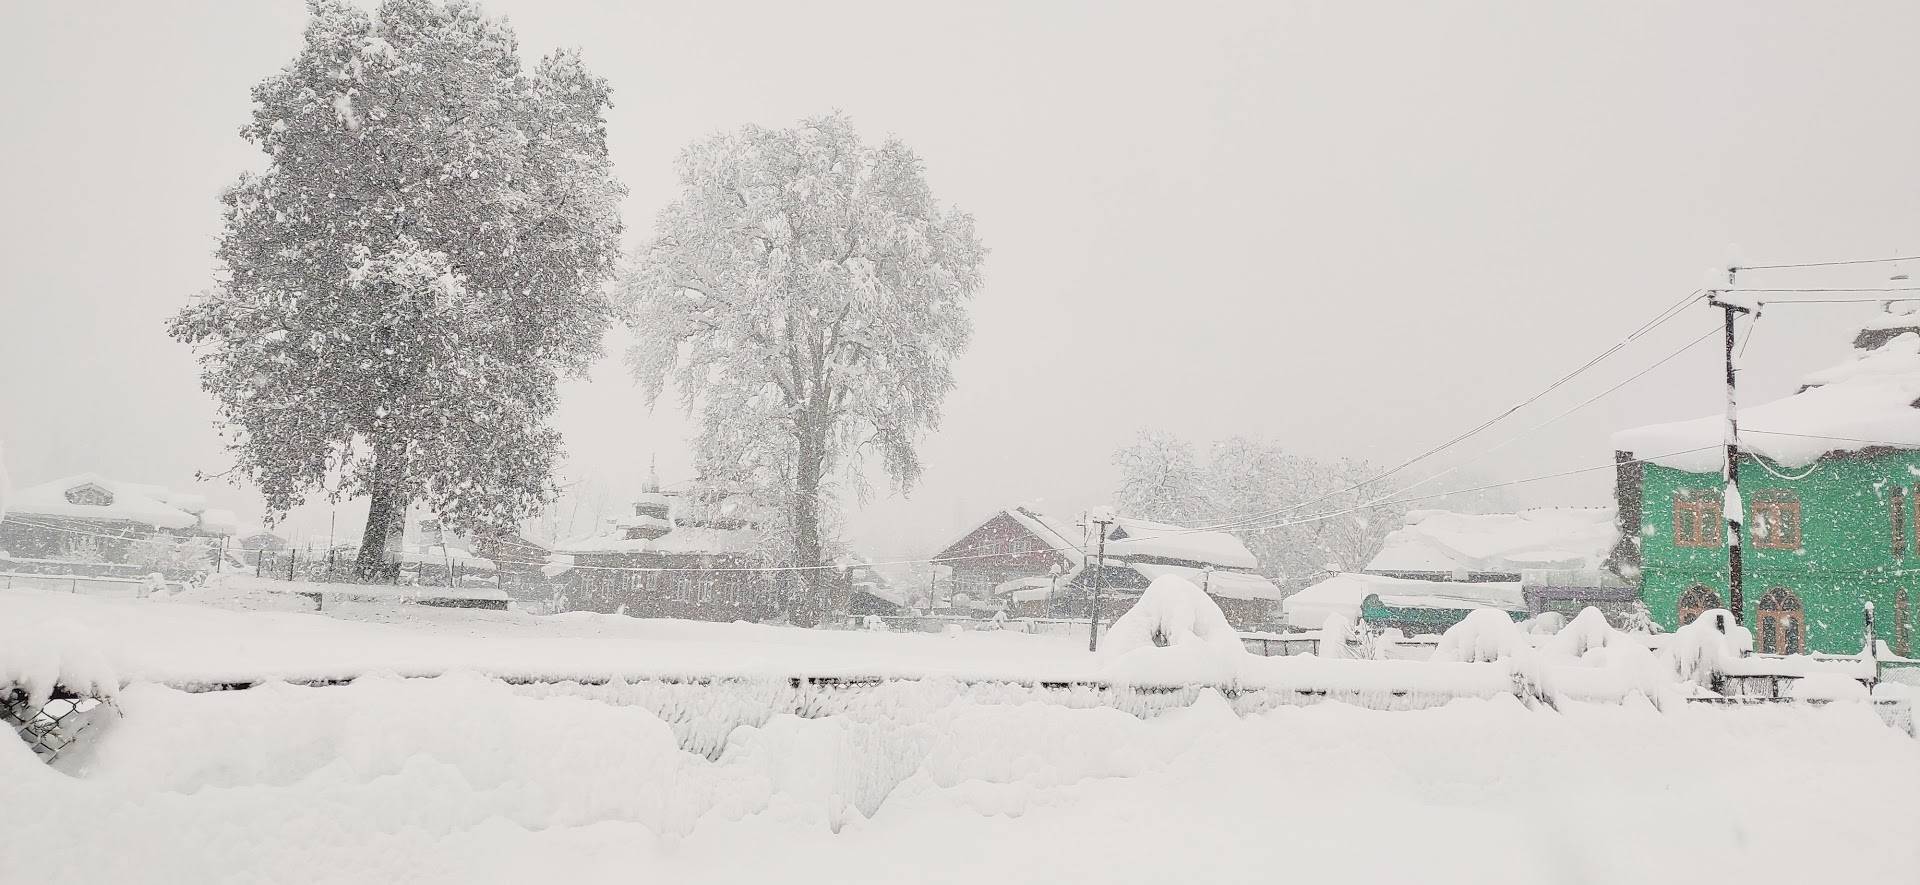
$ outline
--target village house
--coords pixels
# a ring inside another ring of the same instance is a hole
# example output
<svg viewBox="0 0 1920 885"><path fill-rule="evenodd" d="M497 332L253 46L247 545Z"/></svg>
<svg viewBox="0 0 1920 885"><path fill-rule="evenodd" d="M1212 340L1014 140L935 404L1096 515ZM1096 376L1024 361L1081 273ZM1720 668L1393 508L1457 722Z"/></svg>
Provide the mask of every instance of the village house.
<svg viewBox="0 0 1920 885"><path fill-rule="evenodd" d="M1810 375L1797 393L1740 411L1739 512L1744 515L1742 615L1760 652L1857 654L1864 647L1864 612L1873 605L1876 636L1903 657L1914 653L1920 569L1920 313L1908 302L1894 304L1857 334L1851 359ZM1656 622L1671 631L1706 610L1731 607L1722 476L1724 416L1716 415L1616 433L1616 495L1622 532L1611 563L1620 574L1638 581L1642 598Z"/></svg>
<svg viewBox="0 0 1920 885"><path fill-rule="evenodd" d="M1635 598L1635 588L1604 568L1617 532L1611 507L1547 507L1508 513L1471 514L1434 510L1411 510L1400 528L1389 534L1362 572L1336 574L1292 596L1284 603L1289 627L1317 630L1330 614L1412 634L1442 632L1476 609L1494 607L1517 620L1554 610L1570 617L1589 604L1598 607L1617 623L1627 618Z"/></svg>
<svg viewBox="0 0 1920 885"><path fill-rule="evenodd" d="M551 551L549 547L518 532L485 531L475 533L470 548L474 554L490 561L494 566L499 588L525 608L544 607L550 600L559 583L545 575Z"/></svg>
<svg viewBox="0 0 1920 885"><path fill-rule="evenodd" d="M937 553L934 562L952 569L954 592L1018 616L1088 618L1094 589L1099 584L1101 618L1107 621L1125 612L1156 577L1180 576L1207 592L1236 626L1252 630L1275 620L1281 592L1271 581L1257 572L1258 562L1239 539L1226 532L1199 530L1123 517L1108 524L1104 564L1092 529L1078 522L1067 523L1024 506L998 511Z"/></svg>
<svg viewBox="0 0 1920 885"><path fill-rule="evenodd" d="M206 497L153 485L119 481L94 473L83 473L18 490L8 499L5 517L0 520L0 550L6 557L0 570L126 575L149 571L167 572L169 577L189 577L191 572L210 570L231 535L236 534L238 519L231 511L209 507Z"/></svg>
<svg viewBox="0 0 1920 885"><path fill-rule="evenodd" d="M768 570L759 554L760 532L742 521L713 514L711 508L686 496L662 492L657 478L650 477L629 513L612 519L606 528L593 536L555 545L545 575L561 583L561 609L715 621L762 620L781 612L782 591L794 575Z"/></svg>

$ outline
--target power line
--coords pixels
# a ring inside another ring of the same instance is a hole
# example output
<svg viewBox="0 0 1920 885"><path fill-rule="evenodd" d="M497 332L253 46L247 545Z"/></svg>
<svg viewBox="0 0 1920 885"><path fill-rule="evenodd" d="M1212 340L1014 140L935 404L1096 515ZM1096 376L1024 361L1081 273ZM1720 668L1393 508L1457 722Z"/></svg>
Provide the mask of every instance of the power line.
<svg viewBox="0 0 1920 885"><path fill-rule="evenodd" d="M1736 271L1786 269L1859 265L1902 262L1903 261L1920 261L1920 256L1896 256L1894 257L1823 261L1783 264L1761 265L1745 265L1729 268Z"/></svg>
<svg viewBox="0 0 1920 885"><path fill-rule="evenodd" d="M1843 287L1823 286L1821 287L1745 287L1711 290L1723 294L1762 293L1859 293L1920 291L1920 286L1868 287Z"/></svg>
<svg viewBox="0 0 1920 885"><path fill-rule="evenodd" d="M1694 289L1620 340L1536 393L1472 428L1457 435L1446 441L1373 476L1305 501L1231 518L1217 523L1187 528L1187 532L1205 531L1236 528L1264 519L1295 511L1368 486L1452 447L1480 433L1557 389L1678 315L1693 303L1702 290Z"/></svg>

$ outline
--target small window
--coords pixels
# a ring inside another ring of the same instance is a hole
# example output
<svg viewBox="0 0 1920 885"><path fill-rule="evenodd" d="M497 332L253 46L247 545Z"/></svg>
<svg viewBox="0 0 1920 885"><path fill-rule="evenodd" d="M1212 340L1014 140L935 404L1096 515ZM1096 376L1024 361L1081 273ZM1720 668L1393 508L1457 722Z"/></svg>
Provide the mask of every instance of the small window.
<svg viewBox="0 0 1920 885"><path fill-rule="evenodd" d="M1777 489L1766 489L1755 492L1751 506L1752 524L1749 529L1753 547L1765 549L1796 550L1802 547L1801 528L1801 506L1794 492Z"/></svg>
<svg viewBox="0 0 1920 885"><path fill-rule="evenodd" d="M1720 547L1724 536L1721 492L1711 490L1680 490L1675 493L1673 509L1673 534L1675 547Z"/></svg>

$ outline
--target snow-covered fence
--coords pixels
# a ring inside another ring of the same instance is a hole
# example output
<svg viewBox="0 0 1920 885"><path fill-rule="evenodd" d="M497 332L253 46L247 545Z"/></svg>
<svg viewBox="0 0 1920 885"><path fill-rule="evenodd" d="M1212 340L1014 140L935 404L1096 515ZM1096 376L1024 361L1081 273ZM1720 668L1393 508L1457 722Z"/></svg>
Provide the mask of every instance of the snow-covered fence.
<svg viewBox="0 0 1920 885"><path fill-rule="evenodd" d="M0 590L27 588L109 597L140 598L147 596L155 584L148 578L69 574L0 572ZM177 581L164 581L161 586L167 590L177 590L185 585Z"/></svg>
<svg viewBox="0 0 1920 885"><path fill-rule="evenodd" d="M111 702L101 697L76 695L63 690L42 701L37 701L23 690L13 689L0 694L0 723L12 729L31 751L45 762L53 763L77 744L83 733L97 725L101 716L112 712Z"/></svg>

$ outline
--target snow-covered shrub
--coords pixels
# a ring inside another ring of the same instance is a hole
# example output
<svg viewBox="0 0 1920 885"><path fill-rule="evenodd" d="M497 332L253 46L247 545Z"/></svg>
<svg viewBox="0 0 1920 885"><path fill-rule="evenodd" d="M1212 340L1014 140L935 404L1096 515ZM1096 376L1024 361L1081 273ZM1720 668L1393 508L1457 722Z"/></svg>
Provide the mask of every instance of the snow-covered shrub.
<svg viewBox="0 0 1920 885"><path fill-rule="evenodd" d="M1677 630L1667 652L1670 673L1682 680L1706 686L1730 663L1751 650L1753 643L1751 632L1734 622L1731 613L1724 609L1713 609L1702 613L1695 620ZM1716 626L1725 623L1726 632L1721 632Z"/></svg>
<svg viewBox="0 0 1920 885"><path fill-rule="evenodd" d="M1505 612L1495 609L1476 609L1444 633L1433 657L1435 661L1487 662L1511 657L1530 646L1520 628Z"/></svg>
<svg viewBox="0 0 1920 885"><path fill-rule="evenodd" d="M1662 626L1653 619L1649 610L1643 600L1635 599L1623 620L1623 627L1627 633L1650 635L1662 632Z"/></svg>
<svg viewBox="0 0 1920 885"><path fill-rule="evenodd" d="M1216 602L1194 584L1180 577L1164 576L1154 580L1137 602L1113 624L1102 641L1101 652L1112 660L1106 674L1117 682L1169 684L1230 681L1247 653L1234 627L1229 623Z"/></svg>
<svg viewBox="0 0 1920 885"><path fill-rule="evenodd" d="M1347 618L1338 612L1330 613L1323 624L1316 650L1317 656L1326 659L1344 659L1350 657L1347 641L1352 637L1353 625Z"/></svg>
<svg viewBox="0 0 1920 885"><path fill-rule="evenodd" d="M1575 618L1542 644L1542 651L1579 660L1593 650L1606 647L1620 633L1608 623L1599 609L1588 605Z"/></svg>
<svg viewBox="0 0 1920 885"><path fill-rule="evenodd" d="M884 620L878 615L869 614L864 617L864 629L874 632L887 632L888 628Z"/></svg>
<svg viewBox="0 0 1920 885"><path fill-rule="evenodd" d="M1396 650L1406 639L1404 632L1395 626L1383 629L1378 636L1374 637L1371 647L1371 660L1390 660L1396 657Z"/></svg>
<svg viewBox="0 0 1920 885"><path fill-rule="evenodd" d="M1559 612L1547 611L1528 619L1522 625L1524 632L1534 635L1556 635L1566 626L1568 622L1565 616Z"/></svg>

